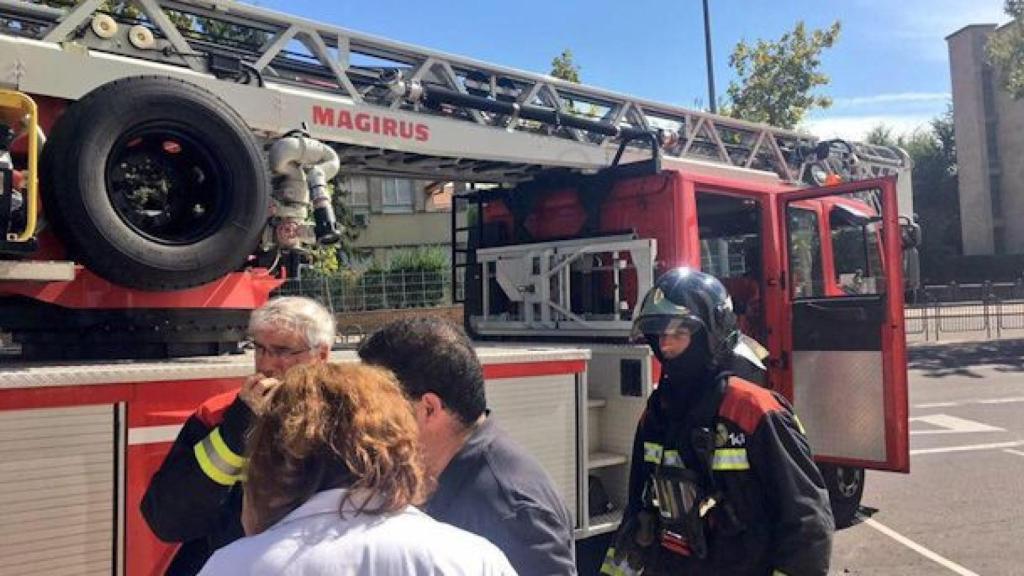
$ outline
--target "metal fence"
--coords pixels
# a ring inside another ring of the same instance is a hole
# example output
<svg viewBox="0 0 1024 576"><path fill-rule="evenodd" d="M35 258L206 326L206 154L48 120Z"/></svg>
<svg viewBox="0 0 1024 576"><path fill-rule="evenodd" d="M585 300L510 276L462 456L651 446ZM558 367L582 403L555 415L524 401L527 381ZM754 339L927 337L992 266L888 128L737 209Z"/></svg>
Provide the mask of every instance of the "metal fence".
<svg viewBox="0 0 1024 576"><path fill-rule="evenodd" d="M1017 338L1024 337L1024 300L1017 299L1009 300L991 298L980 302L937 302L926 304L906 306L906 332L909 340L938 341L944 339L996 339L1008 337Z"/></svg>
<svg viewBox="0 0 1024 576"><path fill-rule="evenodd" d="M277 295L299 295L313 298L321 302L335 313L389 309L434 307L448 305L452 302L450 270L436 271L421 270L416 271L382 272L367 272L357 276L336 278L320 277L290 279L276 291Z"/></svg>
<svg viewBox="0 0 1024 576"><path fill-rule="evenodd" d="M997 339L1006 337L1019 338L1024 337L1024 279L1013 282L999 283L987 282L972 284L956 284L926 286L909 297L906 308L906 331L908 340L938 341L944 339Z"/></svg>
<svg viewBox="0 0 1024 576"><path fill-rule="evenodd" d="M1024 277L1014 282L989 282L962 284L955 282L942 285L928 285L908 295L907 305L920 305L941 302L980 302L994 300L1024 300Z"/></svg>

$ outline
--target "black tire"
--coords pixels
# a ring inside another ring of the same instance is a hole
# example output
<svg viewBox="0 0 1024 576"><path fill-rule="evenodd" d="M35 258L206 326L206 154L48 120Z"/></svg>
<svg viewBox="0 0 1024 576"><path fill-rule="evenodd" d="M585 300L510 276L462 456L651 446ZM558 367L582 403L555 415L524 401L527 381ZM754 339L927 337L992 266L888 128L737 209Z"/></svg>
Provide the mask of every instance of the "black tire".
<svg viewBox="0 0 1024 576"><path fill-rule="evenodd" d="M836 528L845 528L851 526L856 519L856 515L859 510L864 489L865 481L865 473L864 468L846 467L829 464L818 464L828 491Z"/></svg>
<svg viewBox="0 0 1024 576"><path fill-rule="evenodd" d="M255 248L268 216L270 201L269 173L259 144L241 117L221 99L197 86L168 77L133 77L103 85L70 106L53 129L44 151L41 174L44 212L72 256L97 274L114 283L131 288L160 291L181 289L208 283L239 267Z"/></svg>

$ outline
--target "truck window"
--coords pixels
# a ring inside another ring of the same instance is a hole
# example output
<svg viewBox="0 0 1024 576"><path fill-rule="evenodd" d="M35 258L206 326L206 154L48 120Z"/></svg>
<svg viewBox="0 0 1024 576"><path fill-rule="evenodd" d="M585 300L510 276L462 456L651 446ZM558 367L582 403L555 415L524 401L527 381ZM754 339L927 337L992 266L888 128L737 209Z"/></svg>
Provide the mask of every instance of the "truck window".
<svg viewBox="0 0 1024 576"><path fill-rule="evenodd" d="M700 192L696 196L701 254L701 270L719 278L730 293L741 329L746 334L763 341L765 330L763 310L761 298L763 278L762 267L761 209L756 199Z"/></svg>
<svg viewBox="0 0 1024 576"><path fill-rule="evenodd" d="M835 281L844 295L877 294L884 292L884 272L881 259L880 223L867 206L849 205L845 203L832 206L829 212L829 224L833 253Z"/></svg>
<svg viewBox="0 0 1024 576"><path fill-rule="evenodd" d="M805 208L791 203L787 208L791 283L794 298L812 298L824 296L824 287L822 265L822 253L818 214L813 209Z"/></svg>

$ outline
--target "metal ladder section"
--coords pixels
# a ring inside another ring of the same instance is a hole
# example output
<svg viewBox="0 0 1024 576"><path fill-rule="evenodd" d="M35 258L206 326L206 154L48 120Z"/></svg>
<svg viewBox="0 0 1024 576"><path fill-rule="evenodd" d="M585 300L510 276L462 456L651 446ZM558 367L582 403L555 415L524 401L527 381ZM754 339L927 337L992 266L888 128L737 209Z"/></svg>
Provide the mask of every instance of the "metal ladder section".
<svg viewBox="0 0 1024 576"><path fill-rule="evenodd" d="M481 275L480 313L470 315L469 320L475 333L485 336L562 336L623 338L629 335L637 295L646 294L653 284L657 245L655 239L638 239L630 235L621 235L477 249L474 255ZM629 289L634 301L630 302L626 295L627 274L634 276ZM609 293L597 295L602 288Z"/></svg>
<svg viewBox="0 0 1024 576"><path fill-rule="evenodd" d="M480 182L513 182L529 179L534 172L554 165L593 171L611 164L615 145L626 133L656 133L665 158L690 159L773 173L786 182L801 182L807 156L818 140L805 134L640 99L600 89L384 39L248 5L222 0L129 0L115 13L102 12L103 0L85 0L65 9L19 0L0 0L0 38L21 37L81 52L81 45L95 52L116 54L264 88L273 88L286 95L275 103L281 109L299 104L287 99L297 93L319 95L323 102L343 102L352 113L393 114L399 124L363 124L366 129L330 130L313 125L314 136L335 142L349 173L431 176ZM856 151L860 160L890 174L904 165L904 159L888 148L862 146ZM6 46L0 44L0 65L14 64L22 78L50 61L25 57L31 46L20 45L18 55L3 56ZM401 138L399 126L413 135L411 122L443 118L464 126L446 133L431 125L431 138ZM51 96L66 97L76 91L53 86ZM254 118L258 114L246 114L255 129L269 129ZM633 156L652 145L635 140ZM324 111L320 119L334 119L341 109ZM74 67L78 78L90 72ZM466 127L487 128L479 134Z"/></svg>

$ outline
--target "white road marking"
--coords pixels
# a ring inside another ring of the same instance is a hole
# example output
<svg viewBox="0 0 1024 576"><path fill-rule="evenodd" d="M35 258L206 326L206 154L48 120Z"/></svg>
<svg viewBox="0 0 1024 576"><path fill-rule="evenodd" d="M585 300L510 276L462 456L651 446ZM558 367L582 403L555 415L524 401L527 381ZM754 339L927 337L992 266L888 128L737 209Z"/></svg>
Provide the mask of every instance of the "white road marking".
<svg viewBox="0 0 1024 576"><path fill-rule="evenodd" d="M943 453L969 451L974 451L998 449L1012 448L1024 445L1024 441L983 444L966 445L947 447L911 450L910 455L919 455Z"/></svg>
<svg viewBox="0 0 1024 576"><path fill-rule="evenodd" d="M1005 431L1005 429L992 426L980 422L956 417L945 414L935 414L933 415L910 418L908 422L922 422L937 427L937 429L913 430L909 431L911 435L926 435L981 432L996 432Z"/></svg>
<svg viewBox="0 0 1024 576"><path fill-rule="evenodd" d="M1010 449L1005 449L1004 452L1005 452L1013 454L1024 457L1024 452L1016 450Z"/></svg>
<svg viewBox="0 0 1024 576"><path fill-rule="evenodd" d="M980 399L957 401L938 402L919 404L912 406L919 409L940 408L962 406L976 404L988 405L993 404L1016 403L1024 402L1024 397L1019 396L1015 397L1010 397L987 399Z"/></svg>
<svg viewBox="0 0 1024 576"><path fill-rule="evenodd" d="M998 398L994 399L978 400L977 403L982 404L992 404L1013 403L1024 402L1024 397L1010 397L1006 398Z"/></svg>
<svg viewBox="0 0 1024 576"><path fill-rule="evenodd" d="M902 535L896 532L890 528L868 517L864 522L865 523L883 534L938 564L961 576L979 576L978 574L932 551Z"/></svg>

